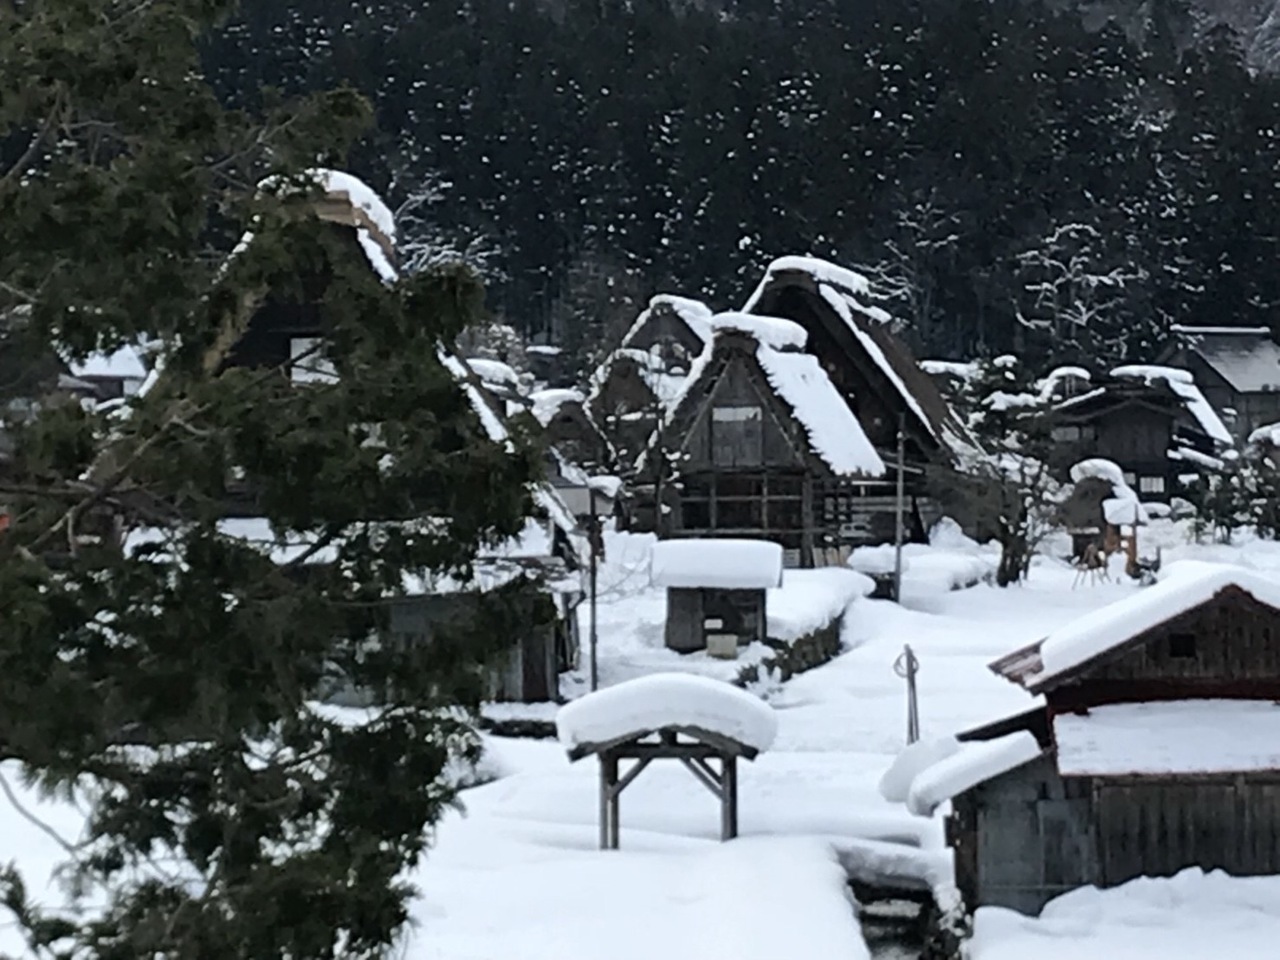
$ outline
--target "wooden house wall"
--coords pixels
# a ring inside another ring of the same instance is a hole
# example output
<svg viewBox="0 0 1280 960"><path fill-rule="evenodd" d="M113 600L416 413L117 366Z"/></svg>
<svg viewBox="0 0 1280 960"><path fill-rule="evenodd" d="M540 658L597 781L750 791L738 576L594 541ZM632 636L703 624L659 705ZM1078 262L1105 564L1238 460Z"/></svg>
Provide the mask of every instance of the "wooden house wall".
<svg viewBox="0 0 1280 960"><path fill-rule="evenodd" d="M1280 773L1203 777L1120 778L1061 778L1047 756L985 783L956 798L950 828L956 855L957 882L968 906L1002 906L1034 916L1055 896L1084 885L1115 886L1139 876L1171 876L1188 867L1223 870L1239 877L1280 873Z"/></svg>
<svg viewBox="0 0 1280 960"><path fill-rule="evenodd" d="M561 407L544 428L544 436L547 444L556 447L571 463L589 468L606 467L608 458L604 438L592 423L581 406L575 403L567 403Z"/></svg>
<svg viewBox="0 0 1280 960"><path fill-rule="evenodd" d="M1071 682L1047 692L1050 705L1056 712L1106 703L1222 696L1220 697L1280 698L1280 615L1239 591L1228 590L1207 604L1181 615L1145 634L1137 644L1119 649L1073 677Z"/></svg>
<svg viewBox="0 0 1280 960"><path fill-rule="evenodd" d="M724 631L738 634L741 644L764 640L766 632L765 591L688 588L667 589L667 607L665 625L665 646L681 654L706 649L705 620L716 617L722 621Z"/></svg>
<svg viewBox="0 0 1280 960"><path fill-rule="evenodd" d="M1058 775L1051 757L1044 757L986 782L955 799L951 832L956 854L957 884L969 907L1000 906L1034 915L1052 898L1080 886L1099 882L1089 783L1080 781L1065 781Z"/></svg>
<svg viewBox="0 0 1280 960"><path fill-rule="evenodd" d="M559 699L559 657L556 623L540 624L518 638L503 661L492 668L488 682L488 697L499 701L539 702ZM429 643L434 633L446 624L467 618L478 598L470 593L408 597L392 605L389 631L392 637L402 642Z"/></svg>
<svg viewBox="0 0 1280 960"><path fill-rule="evenodd" d="M682 472L719 471L738 468L751 469L763 467L805 467L805 461L801 452L807 448L802 426L781 412L770 388L756 379L759 374L745 363L740 355L729 355L723 373L716 382L711 394L703 403L680 445L688 458L682 465ZM761 434L758 453L753 440L749 448L744 443L726 452L724 435L717 437L713 411L716 407L760 407L762 413ZM726 454L733 460L731 464L724 463Z"/></svg>

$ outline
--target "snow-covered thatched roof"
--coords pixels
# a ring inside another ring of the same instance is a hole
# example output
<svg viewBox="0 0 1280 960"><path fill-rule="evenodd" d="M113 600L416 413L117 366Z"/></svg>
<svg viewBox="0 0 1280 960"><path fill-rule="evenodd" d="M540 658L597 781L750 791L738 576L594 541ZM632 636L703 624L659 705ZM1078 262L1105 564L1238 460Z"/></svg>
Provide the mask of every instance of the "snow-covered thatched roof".
<svg viewBox="0 0 1280 960"><path fill-rule="evenodd" d="M836 475L877 477L885 474L886 467L844 398L839 394L816 357L801 351L807 337L802 327L789 320L730 312L711 316L706 321L715 336L697 360L670 407L663 426L669 424L711 384L703 382L718 375L722 368L711 362L717 350L726 350L731 339L754 343L753 355L774 393L804 429L812 453Z"/></svg>
<svg viewBox="0 0 1280 960"><path fill-rule="evenodd" d="M804 256L786 256L773 261L768 267L763 279L744 305L744 313L770 313L778 308L779 294L787 287L798 284L816 296L850 335L858 351L876 368L908 413L934 442L953 455L973 451L975 446L952 413L933 378L921 367L891 330L892 316L872 303L870 282L861 274L816 258Z"/></svg>

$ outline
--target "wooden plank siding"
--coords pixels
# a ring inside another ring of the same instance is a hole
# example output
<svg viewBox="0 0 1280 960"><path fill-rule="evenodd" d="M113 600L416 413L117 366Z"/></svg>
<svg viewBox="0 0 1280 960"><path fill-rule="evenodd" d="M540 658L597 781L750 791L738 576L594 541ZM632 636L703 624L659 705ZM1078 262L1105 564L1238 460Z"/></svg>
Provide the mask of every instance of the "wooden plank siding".
<svg viewBox="0 0 1280 960"><path fill-rule="evenodd" d="M949 833L955 852L957 884L968 906L1002 906L1035 916L1052 898L1084 885L1114 886L1140 876L1171 876L1188 867L1223 870L1237 876L1280 874L1280 771L1197 777L1061 778L1048 756L973 788L955 799Z"/></svg>
<svg viewBox="0 0 1280 960"><path fill-rule="evenodd" d="M1280 621L1275 612L1240 590L1228 589L1208 603L1174 618L1101 657L1058 686L1046 691L1049 705L1053 712L1065 712L1110 703L1213 697L1280 698Z"/></svg>

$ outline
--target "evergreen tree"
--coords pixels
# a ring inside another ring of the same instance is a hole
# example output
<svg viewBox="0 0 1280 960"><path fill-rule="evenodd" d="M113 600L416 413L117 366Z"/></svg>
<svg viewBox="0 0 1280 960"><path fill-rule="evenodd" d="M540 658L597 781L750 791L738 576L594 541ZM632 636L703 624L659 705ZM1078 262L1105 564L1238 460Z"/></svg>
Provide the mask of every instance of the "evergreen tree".
<svg viewBox="0 0 1280 960"><path fill-rule="evenodd" d="M0 874L0 898L36 956L102 958L173 957L315 958L383 956L402 931L412 890L404 879L455 792L447 767L477 754L478 740L457 708L479 700L486 661L541 611L517 582L423 645L387 642L388 606L411 578L446 572L465 580L480 544L521 530L537 458L519 441L492 443L439 354L480 311L480 284L463 268L425 271L393 287L379 282L348 229L317 222L307 164L334 162L369 116L365 103L349 91L264 103L263 113L224 110L201 76L193 39L232 4L210 0L30 0L0 8L0 324L29 355L4 358L27 370L55 348L71 358L141 340L154 344L160 373L149 390L109 410L47 400L15 433L0 485L11 519L0 538L0 752L46 789L76 796L88 812L85 836L64 838L72 879L68 909L33 906L16 865ZM230 368L225 361L257 306L269 300L304 305L324 315L332 377L296 386L284 370ZM230 535L221 521L233 484L249 492L277 542L259 545ZM316 706L314 696L335 675L379 694L380 708L351 717Z"/></svg>

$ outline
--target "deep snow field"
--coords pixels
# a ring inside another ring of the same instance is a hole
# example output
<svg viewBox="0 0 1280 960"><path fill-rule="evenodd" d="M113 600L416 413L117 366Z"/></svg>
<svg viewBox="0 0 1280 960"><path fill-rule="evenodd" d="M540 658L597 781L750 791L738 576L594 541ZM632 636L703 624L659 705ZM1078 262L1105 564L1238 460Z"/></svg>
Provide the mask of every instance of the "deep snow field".
<svg viewBox="0 0 1280 960"><path fill-rule="evenodd" d="M832 662L765 692L778 713L778 736L771 750L740 768L740 840L720 845L717 800L679 765L653 764L621 797L621 851L597 851L597 767L590 759L571 766L560 743L490 738L482 772L495 779L463 793L465 812L451 814L439 825L435 845L414 878L421 892L403 955L411 960L854 960L869 956L838 857L894 853L910 842L939 890L949 881L949 859L942 845L940 816L923 819L879 797L877 782L905 742L907 697L892 664L908 642L918 658L922 736L947 735L1025 709L1034 702L1025 692L988 672L987 662L1137 588L1117 572L1114 582L1073 587L1075 571L1053 555L1067 552L1064 542L1049 543L1022 587L949 589L995 563L995 553L949 532L933 546L909 549L902 605L859 597L850 602L843 635L846 651ZM978 911L971 960L1066 960L1089 956L1122 960L1275 956L1280 937L1280 878L1238 879L1189 871L1168 880L1139 880L1112 891L1080 890L1058 899L1035 921L999 909ZM599 626L601 682L605 686L657 671L686 670L730 680L743 663L670 653L662 647L663 593L648 586L648 537L612 534L600 576ZM1243 538L1234 546L1188 544L1184 526L1160 520L1144 531L1142 553L1161 548L1164 563L1186 558L1237 563L1280 578L1280 544ZM0 862L17 860L35 893L57 896L46 879L62 851L0 795ZM13 763L0 769L21 800L63 836L74 840L81 815L70 805L43 802L20 787ZM806 604L821 603L822 589L771 597L771 627L804 626ZM0 919L0 954L22 955L6 919ZM564 687L571 697L586 691L585 670ZM555 709L534 707L526 714L551 718ZM764 650L747 649L744 659L759 659Z"/></svg>

